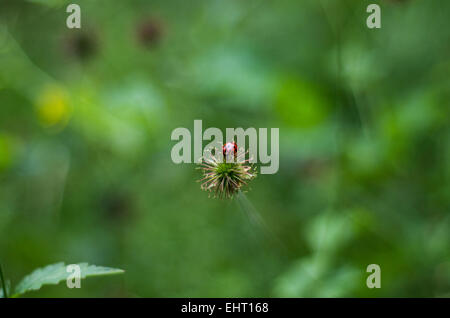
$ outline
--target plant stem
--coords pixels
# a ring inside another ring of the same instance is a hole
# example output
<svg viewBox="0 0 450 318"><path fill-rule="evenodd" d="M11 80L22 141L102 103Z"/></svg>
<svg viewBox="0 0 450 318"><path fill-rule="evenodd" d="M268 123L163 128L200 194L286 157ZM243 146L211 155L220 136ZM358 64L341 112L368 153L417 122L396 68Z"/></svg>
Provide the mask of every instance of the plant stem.
<svg viewBox="0 0 450 318"><path fill-rule="evenodd" d="M244 193L239 189L236 198L237 202L241 209L247 216L252 226L254 226L260 230L264 235L278 246L283 252L287 252L286 247L276 234L272 231L263 219L259 211L256 210L256 209Z"/></svg>
<svg viewBox="0 0 450 318"><path fill-rule="evenodd" d="M1 263L0 265L0 278L2 282L2 284L3 294L4 298L8 298L7 290L6 287L6 283L4 278Z"/></svg>

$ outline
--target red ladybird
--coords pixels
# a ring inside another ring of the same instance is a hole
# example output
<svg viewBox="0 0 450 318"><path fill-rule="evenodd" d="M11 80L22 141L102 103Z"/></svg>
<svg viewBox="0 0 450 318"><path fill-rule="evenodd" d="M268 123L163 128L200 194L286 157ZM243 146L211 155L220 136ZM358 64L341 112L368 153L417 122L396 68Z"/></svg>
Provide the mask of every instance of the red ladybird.
<svg viewBox="0 0 450 318"><path fill-rule="evenodd" d="M223 148L223 154L224 156L228 156L230 153L234 153L235 156L237 153L238 148L236 143L234 142L228 142L224 144L222 150Z"/></svg>

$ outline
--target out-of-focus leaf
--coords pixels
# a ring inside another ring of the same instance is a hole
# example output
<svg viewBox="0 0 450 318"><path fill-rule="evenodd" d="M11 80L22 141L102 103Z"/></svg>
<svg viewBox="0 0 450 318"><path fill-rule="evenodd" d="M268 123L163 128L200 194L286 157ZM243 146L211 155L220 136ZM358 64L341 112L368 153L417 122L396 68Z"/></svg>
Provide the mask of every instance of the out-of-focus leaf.
<svg viewBox="0 0 450 318"><path fill-rule="evenodd" d="M312 256L312 257L302 259L297 262L285 273L279 278L275 287L275 295L278 297L309 297L313 296L313 289L326 273L329 268L329 259L324 257L316 257Z"/></svg>
<svg viewBox="0 0 450 318"><path fill-rule="evenodd" d="M316 86L305 81L292 78L281 81L277 99L277 110L282 120L288 125L292 127L309 128L314 127L322 123L325 119L328 113L328 105L323 95Z"/></svg>
<svg viewBox="0 0 450 318"><path fill-rule="evenodd" d="M330 213L321 215L314 219L307 232L307 239L311 247L317 252L323 252L332 253L354 237L355 233L352 221L344 211L342 214L330 214Z"/></svg>
<svg viewBox="0 0 450 318"><path fill-rule="evenodd" d="M357 288L359 284L364 281L363 276L364 272L355 268L346 266L338 269L327 276L327 277L321 284L322 288L319 288L313 297L345 297L351 295L351 292Z"/></svg>

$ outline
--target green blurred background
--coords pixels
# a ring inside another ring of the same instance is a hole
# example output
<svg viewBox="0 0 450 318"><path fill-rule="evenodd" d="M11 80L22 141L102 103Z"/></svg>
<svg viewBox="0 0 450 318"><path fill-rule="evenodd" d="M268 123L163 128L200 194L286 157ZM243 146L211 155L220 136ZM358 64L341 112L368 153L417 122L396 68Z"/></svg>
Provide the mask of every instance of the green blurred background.
<svg viewBox="0 0 450 318"><path fill-rule="evenodd" d="M26 295L36 297L450 297L450 26L450 2L446 0L362 1L320 0L232 0L116 1L0 0L0 262L13 285L35 268L60 261L68 263L85 262L127 270L124 275L83 280L81 289L68 289L63 282ZM171 160L171 131L179 126L193 130L193 119L203 119L203 127L280 127L280 168L278 174L257 176L246 196L267 224L268 230L251 222L236 201L213 199L199 189L200 173L193 164L175 165ZM81 30L66 28L66 6L73 1L81 6ZM382 29L366 28L366 6L374 2L381 6ZM373 263L381 265L381 289L366 288L366 267Z"/></svg>

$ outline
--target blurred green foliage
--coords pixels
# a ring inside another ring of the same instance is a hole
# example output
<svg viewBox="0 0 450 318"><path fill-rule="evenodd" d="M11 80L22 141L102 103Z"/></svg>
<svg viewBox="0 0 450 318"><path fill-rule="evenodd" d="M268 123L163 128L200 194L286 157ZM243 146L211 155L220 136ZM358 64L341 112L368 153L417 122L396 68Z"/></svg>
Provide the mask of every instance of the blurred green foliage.
<svg viewBox="0 0 450 318"><path fill-rule="evenodd" d="M336 0L122 1L74 1L81 6L82 28L78 30L66 28L66 0L0 0L0 262L13 284L36 267L59 261L69 263L81 261L126 269L125 275L88 281L78 290L50 286L28 296L97 297L111 296L136 297L337 297L450 296L450 31L449 24L450 2L446 0L367 1ZM193 128L193 119L202 119L204 127L280 127L280 171L274 175L261 175L252 182L248 197L281 244L268 239L264 229L250 222L236 202L209 199L196 181L200 177L193 164L175 165L170 159L170 132L177 127ZM365 26L368 3L380 3L382 10L382 29L370 30ZM366 288L366 267L373 263L381 265L381 289Z"/></svg>

